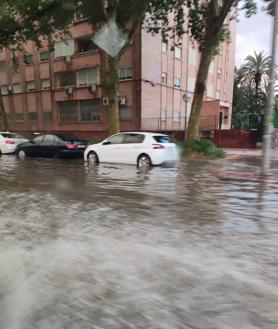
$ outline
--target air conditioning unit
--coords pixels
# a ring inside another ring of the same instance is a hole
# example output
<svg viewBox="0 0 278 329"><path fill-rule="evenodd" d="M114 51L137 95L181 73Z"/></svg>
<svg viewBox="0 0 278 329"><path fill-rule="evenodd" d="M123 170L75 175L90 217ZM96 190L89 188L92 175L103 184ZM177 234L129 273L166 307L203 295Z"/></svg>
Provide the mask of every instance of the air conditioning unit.
<svg viewBox="0 0 278 329"><path fill-rule="evenodd" d="M13 89L11 85L10 84L7 88L8 93L12 93L13 91Z"/></svg>
<svg viewBox="0 0 278 329"><path fill-rule="evenodd" d="M73 87L68 87L67 86L66 91L68 95L72 95L73 93Z"/></svg>
<svg viewBox="0 0 278 329"><path fill-rule="evenodd" d="M125 97L121 97L123 98L120 98L119 103L121 105L126 105L127 103L127 101Z"/></svg>
<svg viewBox="0 0 278 329"><path fill-rule="evenodd" d="M66 56L65 55L64 60L66 63L70 63L71 61L71 56Z"/></svg>
<svg viewBox="0 0 278 329"><path fill-rule="evenodd" d="M103 106L108 106L109 104L109 99L106 97L104 97L103 100Z"/></svg>
<svg viewBox="0 0 278 329"><path fill-rule="evenodd" d="M90 84L89 90L94 93L96 92L97 88L97 84L92 84L91 86Z"/></svg>

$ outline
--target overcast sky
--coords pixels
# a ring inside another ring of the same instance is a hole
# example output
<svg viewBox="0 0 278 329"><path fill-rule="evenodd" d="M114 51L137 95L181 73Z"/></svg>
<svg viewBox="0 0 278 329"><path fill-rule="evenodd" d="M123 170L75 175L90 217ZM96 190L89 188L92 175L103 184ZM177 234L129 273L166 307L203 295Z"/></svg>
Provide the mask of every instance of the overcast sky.
<svg viewBox="0 0 278 329"><path fill-rule="evenodd" d="M242 64L247 55L254 53L254 49L257 52L263 51L269 55L270 55L271 41L272 25L272 21L271 17L261 12L257 14L250 18L246 18L242 15L240 16L240 20L237 25L236 56L236 65L238 66Z"/></svg>

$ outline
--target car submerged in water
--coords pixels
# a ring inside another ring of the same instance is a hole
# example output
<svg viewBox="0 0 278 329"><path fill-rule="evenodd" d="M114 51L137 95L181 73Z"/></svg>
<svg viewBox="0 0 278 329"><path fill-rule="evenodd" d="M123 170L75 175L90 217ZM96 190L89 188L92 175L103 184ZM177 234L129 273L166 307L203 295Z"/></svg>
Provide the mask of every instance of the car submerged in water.
<svg viewBox="0 0 278 329"><path fill-rule="evenodd" d="M163 134L144 132L127 132L115 134L109 137L100 143L91 145L87 147L84 153L84 160L90 162L88 163L97 164L103 162L111 163L128 164L136 165L140 168L147 167L154 165L161 165L170 162L176 162L178 159L178 151L176 145L169 136Z"/></svg>
<svg viewBox="0 0 278 329"><path fill-rule="evenodd" d="M24 137L16 133L10 132L0 132L0 154L9 154L14 153L18 145L25 142L28 142L28 139L24 138Z"/></svg>
<svg viewBox="0 0 278 329"><path fill-rule="evenodd" d="M85 150L89 142L82 140L78 139L73 136L66 135L62 135L44 134L36 137L32 140L28 142L18 145L15 152L19 157L24 158L25 156L40 157L70 158L82 158Z"/></svg>

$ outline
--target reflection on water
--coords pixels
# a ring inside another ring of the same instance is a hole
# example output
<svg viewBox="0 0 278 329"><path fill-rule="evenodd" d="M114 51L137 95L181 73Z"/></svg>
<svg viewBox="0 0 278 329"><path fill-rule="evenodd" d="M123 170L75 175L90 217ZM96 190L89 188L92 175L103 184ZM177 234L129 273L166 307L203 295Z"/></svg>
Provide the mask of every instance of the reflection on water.
<svg viewBox="0 0 278 329"><path fill-rule="evenodd" d="M29 159L19 160L12 156L1 156L0 161L0 208L1 212L0 231L0 329L81 329L120 329L131 328L170 329L174 328L215 329L261 328L278 329L278 290L277 286L278 236L277 222L278 204L278 186L272 183L265 186L257 182L221 180L214 174L224 163L183 162L176 168L156 168L142 173L132 166L103 165L95 168L88 167L78 160ZM250 171L254 164L240 163L229 163L229 169Z"/></svg>

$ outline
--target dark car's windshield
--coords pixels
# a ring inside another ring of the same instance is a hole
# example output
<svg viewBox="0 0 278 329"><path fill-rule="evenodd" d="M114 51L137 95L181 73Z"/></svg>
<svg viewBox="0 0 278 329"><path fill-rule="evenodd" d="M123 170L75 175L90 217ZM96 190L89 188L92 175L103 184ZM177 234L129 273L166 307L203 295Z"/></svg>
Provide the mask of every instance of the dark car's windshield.
<svg viewBox="0 0 278 329"><path fill-rule="evenodd" d="M153 136L154 140L159 143L164 144L170 143L174 143L169 136L161 136L157 135L159 136Z"/></svg>

